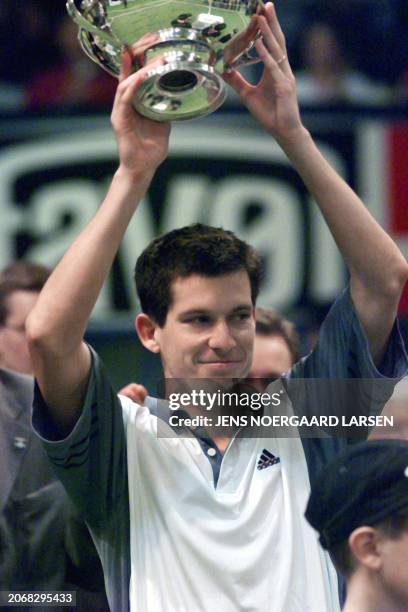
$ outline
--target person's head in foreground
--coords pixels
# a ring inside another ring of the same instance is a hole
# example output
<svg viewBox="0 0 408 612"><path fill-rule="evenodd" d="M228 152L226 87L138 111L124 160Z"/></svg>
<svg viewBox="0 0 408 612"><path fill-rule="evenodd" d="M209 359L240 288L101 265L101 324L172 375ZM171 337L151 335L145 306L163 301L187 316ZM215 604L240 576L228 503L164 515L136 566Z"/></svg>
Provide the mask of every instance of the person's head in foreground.
<svg viewBox="0 0 408 612"><path fill-rule="evenodd" d="M406 612L408 608L408 440L377 440L356 445L340 456L323 470L317 483L312 489L306 512L306 519L319 532L321 545L329 551L338 570L345 576L347 584L347 594L344 612Z"/></svg>
<svg viewBox="0 0 408 612"><path fill-rule="evenodd" d="M25 374L32 374L32 364L28 349L25 328L26 318L37 301L39 294L50 274L50 270L42 265L27 261L20 260L3 269L0 275L0 366L9 369Z"/></svg>
<svg viewBox="0 0 408 612"><path fill-rule="evenodd" d="M147 349L161 355L165 378L192 379L241 378L246 376L251 365L255 330L254 310L260 282L260 258L252 247L236 237L232 232L200 224L196 224L166 233L152 241L140 256L136 264L135 281L142 309L136 320L136 327L140 340Z"/></svg>

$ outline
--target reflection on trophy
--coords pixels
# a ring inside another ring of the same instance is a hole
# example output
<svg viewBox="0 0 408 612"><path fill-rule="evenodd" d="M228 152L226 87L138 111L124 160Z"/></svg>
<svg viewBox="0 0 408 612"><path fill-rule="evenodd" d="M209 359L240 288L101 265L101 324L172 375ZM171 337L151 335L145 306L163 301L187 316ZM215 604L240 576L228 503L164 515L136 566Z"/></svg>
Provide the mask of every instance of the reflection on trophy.
<svg viewBox="0 0 408 612"><path fill-rule="evenodd" d="M134 104L139 113L157 121L182 120L203 116L217 109L226 98L226 87L221 75L226 67L235 67L257 62L258 58L251 54L257 34L257 26L247 28L261 0L67 0L67 10L79 27L79 40L83 49L89 57L114 76L119 76L122 54L125 48L131 53L135 72L143 66L152 65L147 77L139 89Z"/></svg>

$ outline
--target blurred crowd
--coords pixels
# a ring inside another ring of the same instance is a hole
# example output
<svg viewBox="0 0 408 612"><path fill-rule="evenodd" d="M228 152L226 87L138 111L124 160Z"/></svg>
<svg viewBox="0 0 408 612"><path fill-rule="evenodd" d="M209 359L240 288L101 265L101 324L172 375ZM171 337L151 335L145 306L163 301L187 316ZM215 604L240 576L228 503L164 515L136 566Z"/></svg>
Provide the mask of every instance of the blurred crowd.
<svg viewBox="0 0 408 612"><path fill-rule="evenodd" d="M302 104L317 105L355 104L364 106L405 105L408 101L408 6L407 0L279 0L275 4L286 36L290 60L297 76L299 99ZM0 47L2 60L0 64L0 111L68 109L75 108L110 109L117 81L85 56L77 41L77 27L67 15L64 1L34 0L3 0L0 4Z"/></svg>

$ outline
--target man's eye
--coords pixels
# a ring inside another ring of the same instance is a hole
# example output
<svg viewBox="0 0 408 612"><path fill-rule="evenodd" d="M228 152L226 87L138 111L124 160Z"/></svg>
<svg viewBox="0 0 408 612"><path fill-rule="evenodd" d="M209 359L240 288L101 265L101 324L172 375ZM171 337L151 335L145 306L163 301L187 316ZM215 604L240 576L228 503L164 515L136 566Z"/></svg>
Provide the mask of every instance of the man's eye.
<svg viewBox="0 0 408 612"><path fill-rule="evenodd" d="M233 316L234 320L239 321L244 321L249 319L251 315L249 314L251 313L239 313Z"/></svg>
<svg viewBox="0 0 408 612"><path fill-rule="evenodd" d="M210 318L206 316L202 315L200 315L187 320L187 322L193 324L202 325L206 324L210 322Z"/></svg>

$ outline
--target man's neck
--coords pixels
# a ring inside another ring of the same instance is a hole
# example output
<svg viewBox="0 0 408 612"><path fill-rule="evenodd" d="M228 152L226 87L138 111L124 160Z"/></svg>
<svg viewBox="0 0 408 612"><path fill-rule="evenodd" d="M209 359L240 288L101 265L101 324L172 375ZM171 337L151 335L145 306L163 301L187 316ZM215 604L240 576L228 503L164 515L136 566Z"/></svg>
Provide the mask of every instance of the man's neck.
<svg viewBox="0 0 408 612"><path fill-rule="evenodd" d="M213 439L212 437L214 443L217 447L221 454L225 454L224 453L230 442L231 438L227 437L214 436Z"/></svg>
<svg viewBox="0 0 408 612"><path fill-rule="evenodd" d="M347 598L342 612L406 612L406 605L399 605L395 601L391 601L389 596L374 577L370 578L366 576L359 576L355 575L347 584Z"/></svg>

